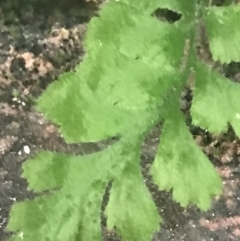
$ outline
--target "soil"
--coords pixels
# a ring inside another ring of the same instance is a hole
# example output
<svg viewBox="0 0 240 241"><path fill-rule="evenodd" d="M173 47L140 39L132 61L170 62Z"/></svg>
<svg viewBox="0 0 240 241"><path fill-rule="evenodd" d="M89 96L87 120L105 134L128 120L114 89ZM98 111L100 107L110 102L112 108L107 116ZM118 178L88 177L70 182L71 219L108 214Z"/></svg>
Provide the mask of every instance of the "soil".
<svg viewBox="0 0 240 241"><path fill-rule="evenodd" d="M90 153L101 149L106 143L96 143L67 145L61 137L56 126L43 118L42 114L34 109L35 100L58 75L73 68L81 61L84 54L82 43L88 20L96 13L98 5L91 0L81 5L81 11L76 11L74 16L71 11L65 12L58 9L47 16L41 11L35 12L34 8L29 8L28 14L19 14L13 17L11 21L5 20L2 14L0 18L0 152L0 241L6 241L10 234L3 231L8 221L9 210L14 202L33 197L33 193L26 191L27 184L25 180L21 178L21 166L23 162L33 156L41 149L51 150L77 154ZM214 199L211 209L206 212L201 212L195 207L182 208L172 200L171 193L159 191L152 183L150 177L147 178L147 184L155 202L164 221L160 230L153 235L153 241L165 241L169 240L176 241L224 241L229 240L236 241L240 239L240 142L231 129L227 133L220 136L215 136L198 128L190 127L194 138L213 163L223 179L224 190L222 195ZM159 141L160 130L156 127L146 139L142 149L142 165L143 175L147 177L147 171L153 160ZM228 66L222 66L227 76L236 81L236 76L240 76L239 63L233 63ZM108 232L103 226L103 241L120 240L114 232ZM185 110L189 108L191 101L191 93L187 90L184 96Z"/></svg>

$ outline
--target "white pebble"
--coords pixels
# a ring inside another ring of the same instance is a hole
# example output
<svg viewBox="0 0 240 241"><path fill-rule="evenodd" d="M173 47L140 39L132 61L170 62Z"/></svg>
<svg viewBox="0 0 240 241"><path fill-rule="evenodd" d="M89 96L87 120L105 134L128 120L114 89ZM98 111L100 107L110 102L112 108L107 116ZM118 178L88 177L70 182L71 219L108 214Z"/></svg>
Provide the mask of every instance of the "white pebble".
<svg viewBox="0 0 240 241"><path fill-rule="evenodd" d="M23 149L26 154L29 154L30 153L30 149L29 146L25 145L23 148Z"/></svg>

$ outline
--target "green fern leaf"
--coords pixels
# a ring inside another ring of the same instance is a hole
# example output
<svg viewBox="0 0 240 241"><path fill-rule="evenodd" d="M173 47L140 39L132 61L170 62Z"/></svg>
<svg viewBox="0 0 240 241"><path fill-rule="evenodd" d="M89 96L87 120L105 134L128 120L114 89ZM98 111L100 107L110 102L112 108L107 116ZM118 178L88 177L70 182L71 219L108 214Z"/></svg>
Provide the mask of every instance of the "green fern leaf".
<svg viewBox="0 0 240 241"><path fill-rule="evenodd" d="M197 204L200 209L205 210L210 207L212 196L221 193L221 179L211 163L194 141L190 132L180 111L169 111L167 114L167 120L165 121L161 135L161 143L150 171L153 177L153 181L158 185L161 190L173 190L173 198L185 207L190 203Z"/></svg>
<svg viewBox="0 0 240 241"><path fill-rule="evenodd" d="M210 7L206 13L204 17L211 51L215 61L219 61L222 63L230 63L231 61L240 62L240 47L239 43L240 35L239 27L240 19L240 4L235 5L220 7Z"/></svg>
<svg viewBox="0 0 240 241"><path fill-rule="evenodd" d="M228 123L231 124L234 129L236 134L240 137L240 107L239 102L240 84L232 82L218 73L212 70L200 63L196 63L196 73L195 75L196 79L196 83L194 93L191 110L192 120L194 125L197 125L214 133L219 134L226 131L228 127Z"/></svg>
<svg viewBox="0 0 240 241"><path fill-rule="evenodd" d="M109 170L113 171L112 165L115 163L112 160L113 155L107 150L100 153L83 156L65 156L65 164L64 173L56 173L54 173L54 168L45 173L41 172L55 165L54 161L60 155L47 152L42 153L33 160L28 160L24 165L24 175L28 176L31 183L30 188L36 191L49 190L51 194L44 194L40 197L20 203L14 205L10 215L12 217L20 217L18 218L11 218L7 227L8 231L22 230L23 234L24 240L29 241L55 240L62 241L71 240L69 241L82 240L100 240L101 236L100 221L101 204L103 195L108 182ZM32 172L33 169L40 172L33 173L38 176L38 183ZM12 240L19 240L20 231ZM83 226L85 227L83 231L79 232L79 228ZM45 157L47 161L41 162ZM58 175L63 174L62 178ZM56 190L52 190L55 186ZM112 151L116 150L113 147ZM38 166L35 165L38 161ZM108 152L107 156L105 152Z"/></svg>
<svg viewBox="0 0 240 241"><path fill-rule="evenodd" d="M124 151L128 160L125 164L121 173L118 177L113 180L110 198L109 202L105 211L107 218L107 225L110 230L116 227L117 231L124 240L135 241L141 241L150 240L154 231L158 230L159 226L161 220L157 212L157 209L145 184L142 177L141 170L139 162L140 158L140 146L135 147L129 143Z"/></svg>
<svg viewBox="0 0 240 241"><path fill-rule="evenodd" d="M125 130L131 121L136 118L140 118L144 113L144 111L138 110L129 110L119 107L117 99L115 103L109 104L103 101L99 101L80 78L81 75L77 73L68 73L63 75L62 75L58 81L52 84L40 98L39 101L38 109L45 113L46 118L53 120L56 124L60 125L60 130L65 139L68 143L85 142L97 141L109 138L109 137L116 136ZM48 97L51 96L51 101L49 102Z"/></svg>
<svg viewBox="0 0 240 241"><path fill-rule="evenodd" d="M58 81L51 85L48 89L39 99L38 110L45 113L46 117L59 125L62 134L68 143L96 141L118 135L126 129L127 123L140 119L146 110L161 105L166 95L179 81L180 69L185 40L189 34L189 29L185 27L163 23L150 15L140 13L137 6L119 1L107 4L100 13L100 18L94 18L89 25L89 30L85 42L87 53L86 57L75 73L68 73L61 76ZM146 14L152 9L146 9ZM168 44L173 41L173 45Z"/></svg>
<svg viewBox="0 0 240 241"><path fill-rule="evenodd" d="M100 152L83 156L74 156L48 152L41 152L34 158L23 165L23 175L29 182L29 189L37 193L40 197L14 205L10 214L10 220L6 230L15 232L11 240L18 241L23 237L25 241L97 241L101 240L100 218L102 198L108 185L112 184L109 200L105 210L108 229L115 228L118 234L125 240L131 241L148 240L159 225L161 219L146 187L140 169L140 157L141 145L148 132L161 121L165 121L160 147L151 170L154 182L162 189L173 190L173 198L185 206L192 202L205 210L209 205L211 196L220 192L221 182L214 169L194 142L179 110L179 100L182 89L186 83L190 69L196 61L194 39L195 39L196 1L156 0L123 0L119 1L111 1L105 4L98 17L93 18L88 27L85 43L86 54L83 62L77 67L75 72L65 73L45 91L38 101L38 108L46 117L60 126L61 133L68 143L97 141L117 136L119 141ZM181 19L173 24L159 20L153 13L158 8L170 9L183 15ZM197 100L201 94L201 85L204 80L197 80L195 106L199 105ZM204 120L199 121L201 115L193 107L192 111L196 122L210 124ZM235 129L240 128L233 117L226 117L231 122ZM201 76L201 69L195 68L196 74Z"/></svg>

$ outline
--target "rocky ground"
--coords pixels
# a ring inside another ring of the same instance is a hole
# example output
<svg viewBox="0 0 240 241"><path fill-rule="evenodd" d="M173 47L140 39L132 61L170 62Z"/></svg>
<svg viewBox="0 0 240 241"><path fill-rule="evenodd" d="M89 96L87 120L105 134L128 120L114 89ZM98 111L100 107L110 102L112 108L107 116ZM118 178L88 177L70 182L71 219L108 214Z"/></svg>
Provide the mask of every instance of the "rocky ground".
<svg viewBox="0 0 240 241"><path fill-rule="evenodd" d="M33 194L26 191L26 181L20 178L21 164L28 158L34 156L39 149L55 150L68 153L89 153L101 149L99 144L67 145L58 133L56 126L45 120L42 115L33 108L36 99L49 84L56 79L58 75L73 68L82 58L84 53L82 44L87 22L97 12L97 4L91 1L81 5L81 10L73 12L57 10L46 16L40 10L37 15L32 8L28 9L27 14L20 14L9 19L4 14L0 15L0 128L0 241L6 241L9 235L3 231L8 221L8 216L11 205L16 201L31 197ZM230 240L235 241L240 240L240 142L230 129L226 135L214 136L200 129L192 128L192 132L195 139L209 157L223 178L224 190L223 194L215 199L211 208L208 212L202 213L194 207L183 209L171 199L171 193L159 192L149 179L147 184L164 220L161 230L154 235L153 240L158 241L203 241L218 240L223 241ZM153 158L159 141L159 132L156 128L147 138L143 147L142 158L144 176ZM235 80L240 73L239 63L233 63L224 67L225 74ZM119 240L116 234L108 232L103 227L103 241ZM190 105L190 98L186 98L186 102Z"/></svg>

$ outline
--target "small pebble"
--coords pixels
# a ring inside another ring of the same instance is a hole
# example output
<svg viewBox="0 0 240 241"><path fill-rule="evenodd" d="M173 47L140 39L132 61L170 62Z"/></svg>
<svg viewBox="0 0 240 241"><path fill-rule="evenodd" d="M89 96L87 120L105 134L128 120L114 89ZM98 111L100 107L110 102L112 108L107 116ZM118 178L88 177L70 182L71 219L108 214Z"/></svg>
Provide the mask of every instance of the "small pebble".
<svg viewBox="0 0 240 241"><path fill-rule="evenodd" d="M23 149L26 154L29 154L30 153L30 149L29 146L25 145L23 148Z"/></svg>

